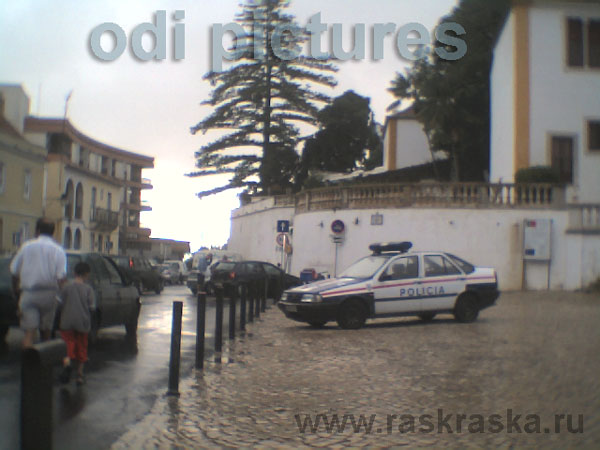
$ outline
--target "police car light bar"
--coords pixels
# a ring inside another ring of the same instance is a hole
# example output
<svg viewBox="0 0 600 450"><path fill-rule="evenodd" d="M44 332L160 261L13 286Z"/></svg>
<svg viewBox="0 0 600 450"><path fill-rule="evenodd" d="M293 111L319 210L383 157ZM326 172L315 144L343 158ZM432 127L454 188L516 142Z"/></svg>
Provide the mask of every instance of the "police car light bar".
<svg viewBox="0 0 600 450"><path fill-rule="evenodd" d="M394 252L405 253L412 247L412 243L407 241L402 242L377 243L375 243L370 245L369 248L375 256L376 255L386 252Z"/></svg>

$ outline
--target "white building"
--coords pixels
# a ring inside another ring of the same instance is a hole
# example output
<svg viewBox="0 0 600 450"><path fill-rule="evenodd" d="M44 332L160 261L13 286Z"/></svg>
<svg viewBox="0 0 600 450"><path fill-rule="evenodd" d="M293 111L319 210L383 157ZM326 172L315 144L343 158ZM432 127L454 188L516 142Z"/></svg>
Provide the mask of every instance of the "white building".
<svg viewBox="0 0 600 450"><path fill-rule="evenodd" d="M571 1L533 0L529 1L515 1L494 49L494 59L491 77L491 181L511 182L518 169L534 166L551 166L559 170L561 181L569 184L568 201L572 203L600 203L600 1L592 0Z"/></svg>
<svg viewBox="0 0 600 450"><path fill-rule="evenodd" d="M390 171L419 165L431 162L432 158L427 137L411 106L407 109L388 116L386 118L384 129L384 162L383 166L385 170Z"/></svg>

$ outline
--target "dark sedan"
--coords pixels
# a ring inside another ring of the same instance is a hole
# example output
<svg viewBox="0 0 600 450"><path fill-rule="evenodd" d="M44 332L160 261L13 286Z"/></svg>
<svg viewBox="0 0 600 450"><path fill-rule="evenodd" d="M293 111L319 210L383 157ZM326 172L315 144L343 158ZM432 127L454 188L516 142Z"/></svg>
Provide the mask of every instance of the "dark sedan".
<svg viewBox="0 0 600 450"><path fill-rule="evenodd" d="M12 289L12 280L9 267L11 259L7 257L5 258L0 258L0 351L6 344L5 339L10 326L18 325L19 321L17 316L18 304L17 298Z"/></svg>
<svg viewBox="0 0 600 450"><path fill-rule="evenodd" d="M112 258L95 253L81 254L67 253L67 277L71 280L74 276L73 271L76 264L81 261L87 262L91 268L91 273L88 282L94 289L97 307L89 339L93 341L99 328L117 325L125 325L128 338L136 337L139 312L141 306L138 290L125 278Z"/></svg>
<svg viewBox="0 0 600 450"><path fill-rule="evenodd" d="M289 274L270 263L258 261L240 261L238 262L220 262L218 266L212 271L210 281L212 285L223 285L225 289L248 282L268 280L268 297L277 300L279 299L283 291L295 286L299 286L301 282L299 278Z"/></svg>

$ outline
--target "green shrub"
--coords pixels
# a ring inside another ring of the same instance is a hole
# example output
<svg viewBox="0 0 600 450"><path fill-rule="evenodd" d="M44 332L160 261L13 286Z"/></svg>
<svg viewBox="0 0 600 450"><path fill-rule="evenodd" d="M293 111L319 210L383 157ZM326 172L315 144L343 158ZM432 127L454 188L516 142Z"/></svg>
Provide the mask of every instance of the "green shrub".
<svg viewBox="0 0 600 450"><path fill-rule="evenodd" d="M558 170L548 166L534 166L531 167L520 169L515 173L515 183L559 183L560 181Z"/></svg>

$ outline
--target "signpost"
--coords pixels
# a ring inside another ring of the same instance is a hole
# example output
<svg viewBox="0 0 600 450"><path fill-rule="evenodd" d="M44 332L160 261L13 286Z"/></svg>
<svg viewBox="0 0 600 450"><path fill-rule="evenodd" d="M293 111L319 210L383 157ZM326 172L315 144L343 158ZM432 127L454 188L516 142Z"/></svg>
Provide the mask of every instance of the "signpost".
<svg viewBox="0 0 600 450"><path fill-rule="evenodd" d="M331 235L332 241L335 245L334 275L335 278L337 275L338 248L344 241L345 235L344 237L345 226L344 222L338 219L337 219L332 222L330 227L332 232L335 234Z"/></svg>
<svg viewBox="0 0 600 450"><path fill-rule="evenodd" d="M289 232L290 222L289 220L278 220L277 223L277 232L280 233L287 233Z"/></svg>

